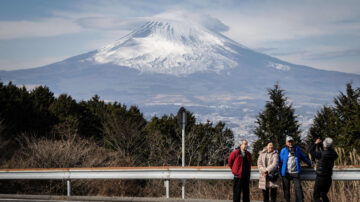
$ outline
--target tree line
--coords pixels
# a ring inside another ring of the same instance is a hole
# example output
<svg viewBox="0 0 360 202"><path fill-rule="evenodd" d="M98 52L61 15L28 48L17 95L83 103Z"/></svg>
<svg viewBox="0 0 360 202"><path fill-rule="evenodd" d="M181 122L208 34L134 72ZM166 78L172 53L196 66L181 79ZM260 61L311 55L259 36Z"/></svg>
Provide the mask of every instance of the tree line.
<svg viewBox="0 0 360 202"><path fill-rule="evenodd" d="M116 151L127 157L133 165L144 166L181 165L181 127L178 123L177 116L172 114L159 117L155 116L150 120L146 120L137 106L127 106L117 102L105 102L97 95L86 101L77 101L67 94L62 94L57 97L46 86L40 86L30 91L23 87L18 87L10 82L6 85L0 82L0 162L5 162L13 156L29 136L33 139L61 140L72 134L95 143L108 151ZM205 123L197 123L195 116L185 109L187 115L186 136L186 165L225 165L227 157L233 147L234 139L233 133L223 122L213 123L209 121Z"/></svg>
<svg viewBox="0 0 360 202"><path fill-rule="evenodd" d="M18 87L10 82L6 85L0 82L0 162L4 162L13 156L24 141L24 137L31 137L37 139L59 140L70 134L75 134L109 151L119 152L128 158L136 166L181 165L181 127L178 122L178 116L173 114L153 117L147 121L137 106L127 106L117 102L105 102L97 95L86 101L77 101L67 94L62 94L57 97L46 86L40 86L30 91L23 87ZM323 106L316 114L305 140L300 137L301 131L295 110L278 84L268 90L269 99L266 103L263 111L259 113L256 119L254 132L258 138L253 147L254 162L256 162L258 153L270 139L274 144L274 148L280 150L283 146L287 135L292 136L299 145L303 148L310 145L318 138L333 137L336 146L344 148L347 152L360 147L360 88L354 89L348 82L345 93L341 92L334 99L334 104L329 106ZM226 165L228 156L234 146L234 135L224 122L213 123L209 121L205 123L198 123L194 115L189 111L185 109L187 115L186 136L186 165Z"/></svg>

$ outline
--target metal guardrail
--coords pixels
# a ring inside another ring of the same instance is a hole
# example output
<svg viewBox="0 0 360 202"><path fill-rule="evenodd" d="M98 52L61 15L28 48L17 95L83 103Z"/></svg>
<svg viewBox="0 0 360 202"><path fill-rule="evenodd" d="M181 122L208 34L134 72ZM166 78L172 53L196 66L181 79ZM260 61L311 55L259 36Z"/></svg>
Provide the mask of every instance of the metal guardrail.
<svg viewBox="0 0 360 202"><path fill-rule="evenodd" d="M110 168L67 168L45 169L0 169L0 180L4 180L8 179L15 180L27 179L46 180L54 179L63 180L67 180L67 195L71 196L71 180L84 179L160 179L165 180L166 191L167 199L169 196L169 180L190 180L194 179L203 180L232 180L233 176L230 169L227 167L114 167ZM344 167L335 167L333 170L333 180L360 180L360 166L348 166ZM317 177L313 168L303 168L301 178L304 180L313 180ZM250 180L255 180L259 179L259 172L257 167L252 167Z"/></svg>

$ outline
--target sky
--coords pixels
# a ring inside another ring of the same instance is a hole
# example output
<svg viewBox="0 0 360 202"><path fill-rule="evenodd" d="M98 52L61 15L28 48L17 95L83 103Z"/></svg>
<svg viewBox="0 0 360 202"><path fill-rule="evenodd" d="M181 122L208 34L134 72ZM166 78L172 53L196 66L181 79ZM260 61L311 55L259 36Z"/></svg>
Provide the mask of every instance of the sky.
<svg viewBox="0 0 360 202"><path fill-rule="evenodd" d="M203 16L204 23L213 24L218 31L241 44L256 51L264 53L291 63L309 66L320 69L360 74L360 0L354 0L221 0L88 0L0 0L0 70L13 70L38 67L60 61L64 59L100 48L115 41L131 31L145 19L160 15L175 13L179 11L187 13L194 13L198 16Z"/></svg>

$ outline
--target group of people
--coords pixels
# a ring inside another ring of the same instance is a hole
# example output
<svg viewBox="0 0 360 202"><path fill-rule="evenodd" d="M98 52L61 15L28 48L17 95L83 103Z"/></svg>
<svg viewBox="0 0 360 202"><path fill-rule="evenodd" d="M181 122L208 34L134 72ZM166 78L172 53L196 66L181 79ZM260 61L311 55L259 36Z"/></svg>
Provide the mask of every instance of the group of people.
<svg viewBox="0 0 360 202"><path fill-rule="evenodd" d="M260 151L257 163L260 174L259 179L259 188L262 190L264 202L275 202L277 197L277 190L282 180L283 186L284 197L287 202L290 202L290 182L293 181L294 185L296 202L304 202L300 176L301 172L300 162L304 161L309 167L313 167L312 163L303 152L299 146L294 143L294 139L290 136L286 136L286 145L279 153L274 149L273 144L270 140L264 149ZM320 198L325 202L329 201L327 194L330 188L332 180L332 171L335 161L338 156L333 147L333 140L330 138L325 138L323 142L319 139L311 146L310 151L311 156L316 160L316 177L313 195L315 202L321 202ZM251 169L251 153L247 151L248 143L246 140L240 140L240 146L230 153L228 164L231 169L234 176L233 197L233 202L240 202L241 194L242 193L243 202L250 202L249 186Z"/></svg>

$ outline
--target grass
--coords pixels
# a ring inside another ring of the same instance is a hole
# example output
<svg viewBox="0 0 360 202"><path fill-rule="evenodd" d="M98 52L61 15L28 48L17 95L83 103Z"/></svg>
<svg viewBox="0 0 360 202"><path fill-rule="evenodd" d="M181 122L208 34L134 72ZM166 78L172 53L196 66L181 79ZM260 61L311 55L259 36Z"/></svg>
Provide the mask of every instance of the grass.
<svg viewBox="0 0 360 202"><path fill-rule="evenodd" d="M133 166L130 159L120 152L112 152L105 149L88 140L75 136L66 135L57 140L44 138L38 139L25 136L19 141L22 143L19 149L10 160L2 163L1 168L48 168L55 167L59 168L70 167L95 167L118 166ZM157 197L165 197L165 189L163 180L72 180L72 195L115 196ZM15 194L41 194L66 195L66 181L54 180L49 181L29 180L16 180L6 181L2 180L0 183L0 193ZM186 183L186 198L193 198L232 200L232 190L233 182L230 180L188 180ZM360 181L333 181L331 188L328 194L331 201L339 201L356 202L360 201ZM360 155L354 150L347 155L343 149L337 148L336 150L339 156L335 165L360 165ZM251 181L250 188L250 195L252 200L262 200L262 194L257 181ZM314 181L303 181L302 185L304 193L305 201L311 201L313 192ZM171 197L181 197L181 180L173 180L170 184L170 193ZM278 199L283 201L283 194L281 186L278 190ZM292 186L292 197L294 200L294 191Z"/></svg>

